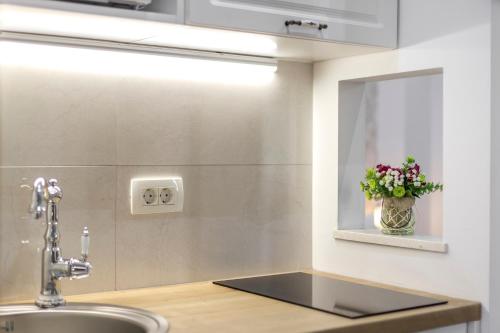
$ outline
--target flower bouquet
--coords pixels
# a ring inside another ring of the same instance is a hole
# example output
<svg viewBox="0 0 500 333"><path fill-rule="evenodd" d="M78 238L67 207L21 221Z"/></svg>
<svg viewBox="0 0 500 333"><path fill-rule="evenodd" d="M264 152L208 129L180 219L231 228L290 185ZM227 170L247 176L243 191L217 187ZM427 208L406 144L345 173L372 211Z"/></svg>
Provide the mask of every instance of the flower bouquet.
<svg viewBox="0 0 500 333"><path fill-rule="evenodd" d="M408 156L400 169L392 166L380 164L373 168L366 169L365 181L360 184L361 188L368 200L382 200L382 209L381 220L382 232L386 234L399 235L410 235L414 233L415 217L413 210L415 203L415 199L438 190L442 191L443 185L439 183L435 183L427 181L425 174L421 172L420 167L415 161L414 157Z"/></svg>

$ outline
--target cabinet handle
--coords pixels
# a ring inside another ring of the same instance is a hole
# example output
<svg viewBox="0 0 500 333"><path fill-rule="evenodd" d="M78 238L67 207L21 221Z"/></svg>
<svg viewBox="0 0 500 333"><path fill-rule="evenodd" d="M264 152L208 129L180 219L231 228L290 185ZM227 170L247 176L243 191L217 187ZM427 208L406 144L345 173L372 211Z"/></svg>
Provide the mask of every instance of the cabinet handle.
<svg viewBox="0 0 500 333"><path fill-rule="evenodd" d="M285 26L288 27L292 25L303 26L309 27L312 28L316 28L321 31L328 28L328 25L313 21L307 20L289 20L285 21Z"/></svg>

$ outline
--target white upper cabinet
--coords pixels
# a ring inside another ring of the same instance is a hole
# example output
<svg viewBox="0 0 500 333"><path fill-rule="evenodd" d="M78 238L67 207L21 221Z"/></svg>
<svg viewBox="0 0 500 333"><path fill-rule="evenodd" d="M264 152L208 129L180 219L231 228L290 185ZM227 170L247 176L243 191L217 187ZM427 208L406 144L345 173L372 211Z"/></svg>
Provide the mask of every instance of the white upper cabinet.
<svg viewBox="0 0 500 333"><path fill-rule="evenodd" d="M330 41L380 46L393 48L397 46L398 0L250 0L186 0L185 5L186 24L216 27L273 34L325 40Z"/></svg>
<svg viewBox="0 0 500 333"><path fill-rule="evenodd" d="M0 0L0 39L10 38L41 39L48 37L76 38L83 43L92 44L119 42L148 47L164 47L271 57L278 59L311 62L379 52L396 47L397 27L397 0L231 0L153 0L152 4L141 10L135 10L62 0Z"/></svg>

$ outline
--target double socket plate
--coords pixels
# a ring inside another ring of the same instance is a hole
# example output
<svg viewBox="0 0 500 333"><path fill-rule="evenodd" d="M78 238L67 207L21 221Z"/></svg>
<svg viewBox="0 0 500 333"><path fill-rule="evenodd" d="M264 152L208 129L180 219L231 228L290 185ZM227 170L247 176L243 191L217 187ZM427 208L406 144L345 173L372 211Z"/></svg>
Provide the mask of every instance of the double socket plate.
<svg viewBox="0 0 500 333"><path fill-rule="evenodd" d="M131 215L145 214L155 214L179 212L183 211L184 195L183 182L181 177L167 177L163 178L134 178L131 180L130 193Z"/></svg>

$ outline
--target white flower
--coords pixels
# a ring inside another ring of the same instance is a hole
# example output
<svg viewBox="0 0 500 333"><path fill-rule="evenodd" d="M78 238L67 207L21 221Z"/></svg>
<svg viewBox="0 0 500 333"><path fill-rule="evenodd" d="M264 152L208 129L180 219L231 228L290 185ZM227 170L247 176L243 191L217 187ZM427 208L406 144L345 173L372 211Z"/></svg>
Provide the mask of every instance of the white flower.
<svg viewBox="0 0 500 333"><path fill-rule="evenodd" d="M376 177L380 177L381 176L380 172L377 172L376 175Z"/></svg>
<svg viewBox="0 0 500 333"><path fill-rule="evenodd" d="M409 173L407 173L406 176L408 178L412 175Z"/></svg>
<svg viewBox="0 0 500 333"><path fill-rule="evenodd" d="M419 182L415 182L414 185L416 187L420 187L421 183Z"/></svg>
<svg viewBox="0 0 500 333"><path fill-rule="evenodd" d="M381 185L384 185L384 181L380 180L382 181L379 181L380 186Z"/></svg>
<svg viewBox="0 0 500 333"><path fill-rule="evenodd" d="M393 187L389 187L388 190L392 192L393 191Z"/></svg>

